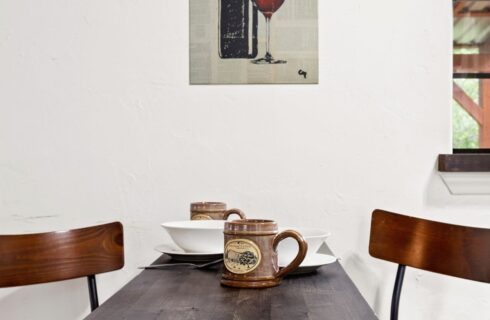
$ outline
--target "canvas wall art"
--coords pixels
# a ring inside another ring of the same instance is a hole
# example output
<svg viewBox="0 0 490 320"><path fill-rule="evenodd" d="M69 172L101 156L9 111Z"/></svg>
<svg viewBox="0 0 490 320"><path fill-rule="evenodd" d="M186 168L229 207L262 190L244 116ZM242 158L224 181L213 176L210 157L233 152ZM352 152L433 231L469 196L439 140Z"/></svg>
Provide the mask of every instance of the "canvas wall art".
<svg viewBox="0 0 490 320"><path fill-rule="evenodd" d="M190 0L190 84L318 84L318 0Z"/></svg>

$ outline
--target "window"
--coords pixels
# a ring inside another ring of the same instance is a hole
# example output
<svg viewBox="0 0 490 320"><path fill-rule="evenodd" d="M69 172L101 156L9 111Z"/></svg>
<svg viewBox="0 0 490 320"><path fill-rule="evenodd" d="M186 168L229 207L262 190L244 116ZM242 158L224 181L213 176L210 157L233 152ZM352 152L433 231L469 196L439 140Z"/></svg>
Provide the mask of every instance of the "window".
<svg viewBox="0 0 490 320"><path fill-rule="evenodd" d="M453 5L453 13L454 17L453 26L453 147L457 153L459 149L488 149L483 151L490 151L490 16L490 0L454 0Z"/></svg>
<svg viewBox="0 0 490 320"><path fill-rule="evenodd" d="M466 172L490 172L490 0L453 0L453 114L453 154L439 154L438 171L448 174ZM458 176L454 181L462 183L465 187L469 186L470 191L466 190L462 193L475 193L474 185L488 185L486 179L484 184L473 176L466 180ZM449 187L451 180L449 176L445 181L451 192L456 193Z"/></svg>

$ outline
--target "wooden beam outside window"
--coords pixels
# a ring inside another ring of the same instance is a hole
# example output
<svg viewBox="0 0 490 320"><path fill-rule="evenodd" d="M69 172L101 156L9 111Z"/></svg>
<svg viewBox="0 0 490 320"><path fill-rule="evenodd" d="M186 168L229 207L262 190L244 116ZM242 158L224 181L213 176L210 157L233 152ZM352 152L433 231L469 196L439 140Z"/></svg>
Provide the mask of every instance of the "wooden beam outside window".
<svg viewBox="0 0 490 320"><path fill-rule="evenodd" d="M453 54L453 73L490 73L490 54Z"/></svg>
<svg viewBox="0 0 490 320"><path fill-rule="evenodd" d="M454 6L453 11L455 16L464 8L469 1L460 1Z"/></svg>
<svg viewBox="0 0 490 320"><path fill-rule="evenodd" d="M455 18L486 18L490 17L490 12L484 11L471 11L467 12L459 13L454 12L454 14L453 14Z"/></svg>
<svg viewBox="0 0 490 320"><path fill-rule="evenodd" d="M463 109L467 111L470 116L481 126L483 122L483 113L482 108L469 97L457 83L453 81L453 98Z"/></svg>
<svg viewBox="0 0 490 320"><path fill-rule="evenodd" d="M480 80L480 104L482 112L482 122L480 128L480 148L490 148L490 80Z"/></svg>

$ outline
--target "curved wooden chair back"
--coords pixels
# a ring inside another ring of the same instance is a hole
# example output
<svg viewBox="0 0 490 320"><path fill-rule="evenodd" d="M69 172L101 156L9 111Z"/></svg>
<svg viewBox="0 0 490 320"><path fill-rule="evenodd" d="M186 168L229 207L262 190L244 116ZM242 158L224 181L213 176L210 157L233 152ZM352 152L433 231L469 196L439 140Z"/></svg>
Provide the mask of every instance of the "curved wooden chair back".
<svg viewBox="0 0 490 320"><path fill-rule="evenodd" d="M455 225L422 219L379 210L375 210L372 215L371 234L369 246L369 252L371 256L396 263L425 270L461 278L490 283L490 229L486 229Z"/></svg>
<svg viewBox="0 0 490 320"><path fill-rule="evenodd" d="M5 287L19 286L78 278L88 276L92 310L98 306L96 287L94 275L120 269L124 266L123 227L118 221L112 223L73 230L33 234L13 235L0 235L0 288Z"/></svg>
<svg viewBox="0 0 490 320"><path fill-rule="evenodd" d="M371 232L369 246L369 252L371 256L399 264L392 302L391 319L397 319L399 299L404 276L405 266L407 266L461 278L483 282L490 283L490 229L486 229L455 225L427 220L403 215L381 210L375 210L372 214Z"/></svg>

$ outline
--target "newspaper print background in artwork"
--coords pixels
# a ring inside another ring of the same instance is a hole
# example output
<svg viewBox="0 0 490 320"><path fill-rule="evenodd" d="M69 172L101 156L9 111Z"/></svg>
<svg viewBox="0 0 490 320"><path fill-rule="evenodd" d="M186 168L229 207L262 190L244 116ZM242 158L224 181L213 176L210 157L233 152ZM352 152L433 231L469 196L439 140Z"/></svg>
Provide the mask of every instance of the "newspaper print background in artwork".
<svg viewBox="0 0 490 320"><path fill-rule="evenodd" d="M190 0L190 84L250 84L271 83L296 84L318 84L318 0ZM273 58L266 56L266 17L270 15L270 51Z"/></svg>

